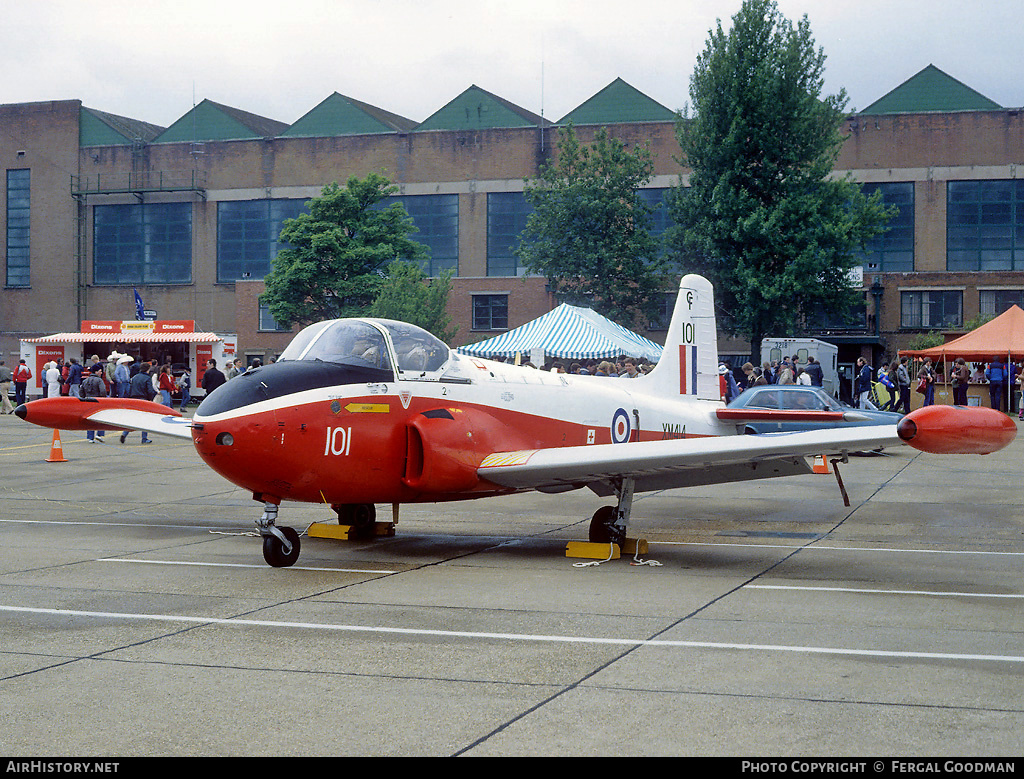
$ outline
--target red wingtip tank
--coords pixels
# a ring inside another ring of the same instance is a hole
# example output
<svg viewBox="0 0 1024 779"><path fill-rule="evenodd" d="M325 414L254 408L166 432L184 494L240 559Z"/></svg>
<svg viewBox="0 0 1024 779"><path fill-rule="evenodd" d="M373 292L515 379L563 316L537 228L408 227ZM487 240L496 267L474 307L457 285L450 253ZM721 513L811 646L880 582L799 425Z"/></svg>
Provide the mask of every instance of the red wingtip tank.
<svg viewBox="0 0 1024 779"><path fill-rule="evenodd" d="M920 450L935 454L988 454L1004 448L1014 440L1017 430L1015 422L1003 413L985 407L974 407L933 405L921 408L903 417L897 425L897 434L906 443Z"/></svg>
<svg viewBox="0 0 1024 779"><path fill-rule="evenodd" d="M180 413L166 406L142 399L122 398L80 398L66 396L52 398L38 399L18 406L14 413L23 420L45 427L69 431L94 430L117 431L126 428L95 422L88 418L102 409L123 409L145 411L162 415L181 417Z"/></svg>

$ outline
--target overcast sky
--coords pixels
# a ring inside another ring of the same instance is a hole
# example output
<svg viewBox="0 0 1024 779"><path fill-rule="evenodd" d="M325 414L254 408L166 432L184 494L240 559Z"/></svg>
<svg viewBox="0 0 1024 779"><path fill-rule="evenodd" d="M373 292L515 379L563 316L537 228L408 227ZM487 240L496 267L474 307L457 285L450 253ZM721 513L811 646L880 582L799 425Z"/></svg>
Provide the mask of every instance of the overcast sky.
<svg viewBox="0 0 1024 779"><path fill-rule="evenodd" d="M673 111L686 105L693 64L719 17L728 29L741 0L273 0L96 0L0 0L0 104L78 98L88 107L168 126L205 98L291 124L335 91L420 122L473 84L556 121L619 76ZM1024 0L779 0L780 11L793 21L806 14L816 41L827 55L826 93L847 89L850 109L862 109L931 63L1005 107L1024 107L1024 48L1019 41Z"/></svg>

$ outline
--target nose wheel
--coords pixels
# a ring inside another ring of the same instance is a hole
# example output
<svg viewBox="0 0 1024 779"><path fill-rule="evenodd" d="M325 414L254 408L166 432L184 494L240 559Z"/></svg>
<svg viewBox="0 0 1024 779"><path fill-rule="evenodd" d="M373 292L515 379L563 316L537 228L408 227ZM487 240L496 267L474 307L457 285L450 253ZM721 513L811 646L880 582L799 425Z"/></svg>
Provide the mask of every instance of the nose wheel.
<svg viewBox="0 0 1024 779"><path fill-rule="evenodd" d="M263 539L263 555L269 566L276 567L289 567L297 561L300 551L300 544L298 532L290 527L279 528L276 524L278 505L267 501L264 506L264 512L260 519L256 522L259 532Z"/></svg>
<svg viewBox="0 0 1024 779"><path fill-rule="evenodd" d="M276 534L268 535L263 538L263 555L267 563L273 567L288 567L294 564L298 559L300 550L300 543L298 534L292 527L276 528L285 539L278 538Z"/></svg>

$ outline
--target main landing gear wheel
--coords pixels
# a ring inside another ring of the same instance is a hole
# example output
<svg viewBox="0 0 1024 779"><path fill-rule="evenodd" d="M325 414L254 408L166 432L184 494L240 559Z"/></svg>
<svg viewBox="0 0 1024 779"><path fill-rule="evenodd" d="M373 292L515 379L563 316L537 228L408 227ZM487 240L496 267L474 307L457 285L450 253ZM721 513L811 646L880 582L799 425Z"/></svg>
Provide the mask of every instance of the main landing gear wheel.
<svg viewBox="0 0 1024 779"><path fill-rule="evenodd" d="M589 529L589 540L593 543L615 543L622 546L625 540L625 528L616 524L617 516L617 508L610 506L603 506L597 510L593 516Z"/></svg>
<svg viewBox="0 0 1024 779"><path fill-rule="evenodd" d="M361 538L369 537L373 535L376 519L375 505L371 503L365 504L341 504L333 507L337 513L339 524L351 526L355 535Z"/></svg>
<svg viewBox="0 0 1024 779"><path fill-rule="evenodd" d="M289 526L278 528L287 541L287 546L277 536L272 534L263 537L263 554L266 562L273 567L290 567L297 561L300 551L300 544L298 532Z"/></svg>

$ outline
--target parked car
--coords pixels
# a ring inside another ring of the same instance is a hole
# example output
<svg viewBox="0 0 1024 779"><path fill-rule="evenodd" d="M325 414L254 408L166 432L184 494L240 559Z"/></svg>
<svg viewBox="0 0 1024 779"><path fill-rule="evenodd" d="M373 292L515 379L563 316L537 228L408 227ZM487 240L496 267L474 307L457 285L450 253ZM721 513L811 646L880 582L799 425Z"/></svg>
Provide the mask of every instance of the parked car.
<svg viewBox="0 0 1024 779"><path fill-rule="evenodd" d="M793 432L851 426L896 424L903 415L893 412L864 409L855 409L835 399L819 387L796 385L762 385L747 389L728 404L729 418L743 424L747 433ZM823 412L820 419L803 417L787 419L757 418L757 410L783 410L797 412ZM743 414L744 409L751 412L749 416Z"/></svg>

